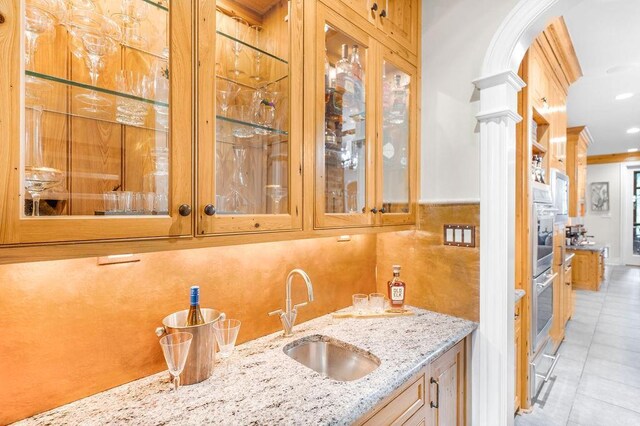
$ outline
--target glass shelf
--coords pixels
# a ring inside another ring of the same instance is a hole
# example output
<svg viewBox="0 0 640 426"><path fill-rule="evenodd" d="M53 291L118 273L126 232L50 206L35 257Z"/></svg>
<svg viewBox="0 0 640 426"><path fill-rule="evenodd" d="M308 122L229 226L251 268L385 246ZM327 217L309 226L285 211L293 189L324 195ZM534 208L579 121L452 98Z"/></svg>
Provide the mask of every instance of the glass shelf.
<svg viewBox="0 0 640 426"><path fill-rule="evenodd" d="M288 62L286 60L272 54L259 48L240 40L233 37L223 32L216 30L216 35L220 35L229 40L233 42L239 43L257 53L265 55L269 57L286 65L288 65Z"/></svg>
<svg viewBox="0 0 640 426"><path fill-rule="evenodd" d="M215 32L220 36L217 42L217 54L215 77L232 82L244 87L254 89L268 88L288 77L289 73L288 61L236 39L220 31ZM241 45L242 49L236 56L234 49L235 44Z"/></svg>
<svg viewBox="0 0 640 426"><path fill-rule="evenodd" d="M169 0L141 0L144 2L158 9L168 12L169 10Z"/></svg>
<svg viewBox="0 0 640 426"><path fill-rule="evenodd" d="M268 127L242 121L232 118L217 115L216 143L221 143L234 145L239 143L243 145L256 148L286 142L289 140L288 132L277 128Z"/></svg>
<svg viewBox="0 0 640 426"><path fill-rule="evenodd" d="M88 90L114 96L115 97L120 97L147 103L154 106L169 107L168 103L163 102L152 99L140 97L117 91L79 82L28 70L25 70L25 75L36 78L49 81L56 83Z"/></svg>
<svg viewBox="0 0 640 426"><path fill-rule="evenodd" d="M163 125L156 123L155 118L161 119L160 115L156 115L156 108L167 111L170 104L152 99L140 97L88 84L27 70L25 73L28 78L33 80L37 85L48 87L40 99L28 99L26 107L31 109L35 105L41 106L44 112L59 114L74 117L106 122L144 129L166 132L167 130ZM133 100L148 105L148 110L143 124L133 124L116 120L116 108L123 99ZM108 101L108 105L96 107L92 110L91 106L75 99L76 95L91 93L95 92ZM60 97L69 95L67 102L60 102ZM165 114L162 118L166 121L169 117Z"/></svg>

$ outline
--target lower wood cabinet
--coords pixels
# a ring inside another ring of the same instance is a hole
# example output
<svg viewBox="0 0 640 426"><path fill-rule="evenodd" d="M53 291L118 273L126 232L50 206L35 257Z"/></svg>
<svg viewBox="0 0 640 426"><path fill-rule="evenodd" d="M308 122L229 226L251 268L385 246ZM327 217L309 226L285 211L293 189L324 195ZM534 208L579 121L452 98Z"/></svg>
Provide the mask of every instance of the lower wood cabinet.
<svg viewBox="0 0 640 426"><path fill-rule="evenodd" d="M563 298L563 313L564 325L570 319L573 313L573 295L572 276L572 272L573 266L568 266L570 267L565 268L564 275Z"/></svg>
<svg viewBox="0 0 640 426"><path fill-rule="evenodd" d="M457 344L420 371L416 376L399 388L369 414L364 416L357 424L362 425L410 425L449 426L466 424L466 388L467 384L466 351L466 339Z"/></svg>
<svg viewBox="0 0 640 426"><path fill-rule="evenodd" d="M572 262L572 287L579 289L598 291L604 276L604 256L601 251L581 250L574 250L575 256Z"/></svg>

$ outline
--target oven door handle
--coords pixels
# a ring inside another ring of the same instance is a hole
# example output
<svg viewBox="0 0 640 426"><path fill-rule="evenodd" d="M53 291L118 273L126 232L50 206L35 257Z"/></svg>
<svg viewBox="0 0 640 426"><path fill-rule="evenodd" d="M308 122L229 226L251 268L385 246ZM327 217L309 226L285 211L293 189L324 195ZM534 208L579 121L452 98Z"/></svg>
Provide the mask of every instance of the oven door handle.
<svg viewBox="0 0 640 426"><path fill-rule="evenodd" d="M558 276L558 273L557 272L552 274L544 283L540 284L536 284L537 290L538 288L538 294L545 290L548 286L552 284L553 280Z"/></svg>

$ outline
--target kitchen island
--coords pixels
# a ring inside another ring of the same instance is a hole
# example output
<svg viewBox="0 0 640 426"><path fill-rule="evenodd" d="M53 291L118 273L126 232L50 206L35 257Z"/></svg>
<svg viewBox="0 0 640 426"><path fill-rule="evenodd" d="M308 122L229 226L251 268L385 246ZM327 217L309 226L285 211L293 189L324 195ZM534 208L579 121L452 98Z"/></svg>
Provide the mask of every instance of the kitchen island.
<svg viewBox="0 0 640 426"><path fill-rule="evenodd" d="M390 318L353 318L337 319L329 314L295 326L293 336L286 338L279 332L237 346L228 372L218 366L210 378L198 384L181 387L177 392L173 391L166 371L112 389L21 421L21 425L50 424L133 424L146 425L169 424L350 424L367 417L419 373L432 362L468 336L477 326L475 322L411 307L415 315ZM283 352L284 346L297 340L312 335L328 336L367 351L380 360L379 367L359 380L349 381L336 381L321 375L292 359Z"/></svg>
<svg viewBox="0 0 640 426"><path fill-rule="evenodd" d="M572 261L572 282L573 288L594 291L598 291L604 278L604 264L605 246L596 244L582 244L580 245L567 245L567 252L575 255Z"/></svg>

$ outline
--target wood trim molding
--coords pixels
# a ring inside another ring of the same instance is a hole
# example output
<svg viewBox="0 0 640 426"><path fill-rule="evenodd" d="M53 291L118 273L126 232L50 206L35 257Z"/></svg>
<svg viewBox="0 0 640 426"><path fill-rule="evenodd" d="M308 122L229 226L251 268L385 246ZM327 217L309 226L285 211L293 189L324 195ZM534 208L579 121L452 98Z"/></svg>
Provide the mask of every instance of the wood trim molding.
<svg viewBox="0 0 640 426"><path fill-rule="evenodd" d="M569 86L579 79L583 74L570 35L563 17L559 17L552 22L544 32L545 35L560 66L562 72Z"/></svg>
<svg viewBox="0 0 640 426"><path fill-rule="evenodd" d="M634 152L632 153L624 153L608 154L588 156L587 159L587 164L590 165L618 163L636 161L640 161L640 152Z"/></svg>

